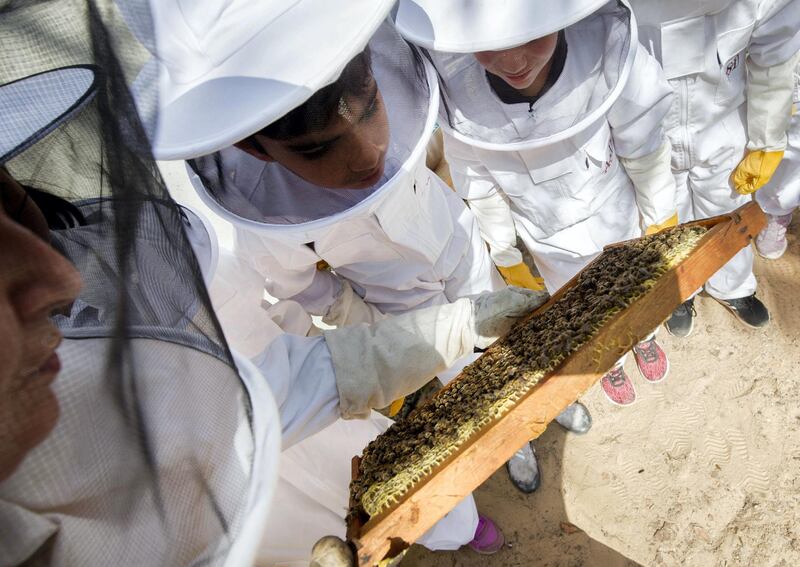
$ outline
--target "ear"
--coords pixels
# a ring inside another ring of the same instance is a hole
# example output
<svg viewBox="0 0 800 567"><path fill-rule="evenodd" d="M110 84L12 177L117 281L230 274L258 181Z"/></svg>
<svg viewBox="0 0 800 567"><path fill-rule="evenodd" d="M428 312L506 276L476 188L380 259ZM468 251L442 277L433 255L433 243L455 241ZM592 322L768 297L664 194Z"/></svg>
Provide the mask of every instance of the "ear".
<svg viewBox="0 0 800 567"><path fill-rule="evenodd" d="M255 134L233 144L238 149L239 149L260 160L268 162L273 162L276 160L265 151L263 146L257 139L258 134Z"/></svg>

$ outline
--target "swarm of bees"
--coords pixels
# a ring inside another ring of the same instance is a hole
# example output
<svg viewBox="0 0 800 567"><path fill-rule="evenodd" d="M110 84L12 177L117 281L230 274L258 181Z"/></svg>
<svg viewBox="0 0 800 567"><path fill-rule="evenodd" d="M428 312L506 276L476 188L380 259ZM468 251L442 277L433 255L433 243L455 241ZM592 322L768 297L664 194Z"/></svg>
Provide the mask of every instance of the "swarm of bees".
<svg viewBox="0 0 800 567"><path fill-rule="evenodd" d="M546 311L515 326L507 336L464 370L458 379L408 416L399 420L366 447L362 457L359 474L350 486L354 501L361 505L350 513L373 516L389 508L447 458L483 429L506 414L532 387L580 347L586 344L611 317L627 307L655 284L657 278L686 258L706 231L703 227L679 227L608 249L582 273L574 285Z"/></svg>

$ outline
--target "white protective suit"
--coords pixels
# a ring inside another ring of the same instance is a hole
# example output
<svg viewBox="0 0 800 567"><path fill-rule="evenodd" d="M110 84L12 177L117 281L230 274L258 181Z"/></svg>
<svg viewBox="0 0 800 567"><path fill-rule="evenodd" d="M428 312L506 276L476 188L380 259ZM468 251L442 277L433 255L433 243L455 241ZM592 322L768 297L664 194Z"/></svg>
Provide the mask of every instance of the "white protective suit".
<svg viewBox="0 0 800 567"><path fill-rule="evenodd" d="M388 22L381 26L370 42L373 71L386 104L391 136L384 177L374 188L362 191L332 190L312 186L278 164L265 162L233 147L192 162L200 176L191 175L194 184L205 204L236 227L237 254L263 275L268 293L279 299L294 299L310 313L322 316L327 324L342 325L379 318L384 314L451 302L457 298L504 287L480 238L475 219L458 196L425 166L425 150L434 126L438 104L438 87L433 70L426 64L427 82L413 79L414 70L407 47ZM342 302L365 301L369 308L342 309ZM398 54L409 56L409 60L397 65ZM357 298L341 285L345 281L356 292ZM334 271L317 269L322 260Z"/></svg>
<svg viewBox="0 0 800 567"><path fill-rule="evenodd" d="M795 84L793 101L794 103L792 120L787 135L787 144L783 159L769 183L756 193L756 200L764 211L770 215L779 216L791 214L800 204L800 111L800 59L798 59L794 75Z"/></svg>
<svg viewBox="0 0 800 567"><path fill-rule="evenodd" d="M564 29L568 52L562 72L551 88L534 103L504 104L493 91L483 68L472 55L431 51L431 56L443 81L446 104L441 122L445 135L445 149L455 186L474 210L497 265L512 265L522 259L515 247L513 226L532 255L549 291L556 291L610 243L641 236L643 226L662 223L675 213L674 184L669 171L662 120L670 105L671 94L656 62L637 44L629 8L612 1L592 15Z"/></svg>
<svg viewBox="0 0 800 567"><path fill-rule="evenodd" d="M311 318L299 304L291 300L281 301L267 309L255 308L251 301L263 291L263 278L244 261L224 249L214 253L213 228L206 218L194 211L188 211L186 229L206 280L210 280L209 296L231 347L255 360L279 401L285 449L281 452L277 486L257 556L257 565L288 567L307 566L313 544L326 534L345 538L345 516L348 508L352 457L361 453L366 445L391 425L392 421L374 411L358 420L341 420L333 363L322 337L302 339L313 327ZM477 526L478 517L473 497L469 496L417 542L433 550L453 550L470 541Z"/></svg>
<svg viewBox="0 0 800 567"><path fill-rule="evenodd" d="M236 358L254 409L249 419L235 381L227 382L231 369L216 357L170 341L139 338L130 341L149 419L152 446L161 449L155 456L170 527L180 526L188 520L213 522L213 510L196 505L204 496L187 494L186 478L197 465L229 476L229 487L241 483L249 488L247 494L226 495L225 507L244 497L248 502L232 528L240 533L242 550L235 546L228 559L230 565L245 565L255 559L257 565L307 565L313 544L324 535L344 537L351 458L341 453L345 442L355 454L384 429L359 427L341 420L321 433L316 432L338 417L338 393L329 354L321 337L311 339L282 335L262 358L264 375L243 357ZM148 544L138 561L134 545L126 553L131 565L145 564L152 551L171 542L169 564L186 565L214 550L204 550L201 530L185 531L201 539L174 546L173 534L166 534L150 492L137 493L135 478L140 473L125 457L131 438L104 381L108 338L65 340L58 351L65 367L53 386L62 410L57 427L44 442L32 451L12 477L0 484L0 565L19 565L55 534L50 565L102 565L109 556L101 541L147 540ZM472 539L478 521L473 500L470 496L419 540L431 548L454 549ZM197 433L175 427L197 421L194 412L198 406L215 417L214 426L202 432L207 462L198 464L178 439L191 438L196 448ZM120 505L135 503L124 525L100 521L101 503L117 499ZM70 461L61 468L50 458L54 447L63 454L67 446L81 467ZM284 440L310 438L280 453L282 432ZM91 445L83 441L86 432L95 432ZM250 460L256 464L253 472L245 467ZM336 435L337 445L325 441ZM218 435L232 434L224 442ZM193 390L191 399L184 393Z"/></svg>
<svg viewBox="0 0 800 567"><path fill-rule="evenodd" d="M324 535L344 536L351 458L391 422L374 412L369 420L345 422L338 417L346 412L364 413L365 404L382 392L381 376L393 381L388 390L404 381L380 364L399 368L394 359L413 344L418 375L442 369L500 331L485 313L486 304L465 300L436 310L443 323L432 340L443 360L437 369L426 359L431 347L422 346L414 325L424 323L425 311L381 322L384 333L398 340L372 362L370 347L376 328L356 327L345 336L340 332L313 338L286 334L270 319L257 317L261 334L241 335L236 342L250 349L265 346L252 360L233 352L253 411L243 403L242 389L218 345L204 337L190 321L199 306L189 284L172 276L163 240L144 240L138 248L139 284L131 289L132 320L136 338L127 341L136 373L140 404L147 418L148 433L168 515L166 524L180 530L188 519L195 525L216 521L202 494L189 494L199 485L185 481L199 467L215 478L225 475L228 492L217 495L223 511L238 510L230 528L240 535L228 558L229 565L307 565L313 544ZM0 486L0 565L18 565L53 537L52 565L96 565L109 558L102 542L148 541L148 549L125 551L131 565L146 564L152 550L163 548L169 564L185 565L215 551L203 548L205 533L188 528L180 546L175 544L174 533L166 533L147 483L136 484L141 473L125 455L131 450L130 432L108 385L107 363L110 327L117 288L98 277L88 279L69 316L58 319L65 340L58 351L64 368L53 386L61 409L60 420L48 439L30 453L19 470ZM478 521L474 500L469 496L418 541L432 549L455 549L472 540ZM102 234L90 226L73 230L60 240L63 252L86 274L97 265L112 266L103 257ZM360 380L360 389L342 378L336 363L352 342L364 347L361 365L378 375L376 381ZM224 315L237 303L228 286L240 280L213 276L212 295L234 300L218 304ZM208 250L199 217L190 213L184 217L194 249ZM124 523L100 520L111 505L131 508ZM223 252L216 261L217 273L243 275ZM154 310L177 318L159 319L161 326L147 326L139 315L151 316ZM140 229L145 232L156 216L145 214ZM521 304L512 301L501 310L516 314ZM68 462L52 459L53 453L73 456ZM200 265L207 278L210 264ZM511 319L500 315L501 326ZM206 263L215 255L204 254Z"/></svg>
<svg viewBox="0 0 800 567"><path fill-rule="evenodd" d="M639 24L640 40L661 63L676 97L666 121L668 135L672 145L672 165L678 188L679 218L681 222L723 214L749 202L752 197L735 193L728 179L747 149L781 150L785 145L785 131L789 119L780 108L758 110L771 115L754 135L752 121L747 122L748 73L769 69L778 81L784 81L791 68L782 69L800 47L800 3L795 0L712 0L677 2L662 2L658 0L631 0ZM756 280L752 270L753 252L749 246L741 251L706 283L705 288L710 295L723 300L749 296L756 291Z"/></svg>

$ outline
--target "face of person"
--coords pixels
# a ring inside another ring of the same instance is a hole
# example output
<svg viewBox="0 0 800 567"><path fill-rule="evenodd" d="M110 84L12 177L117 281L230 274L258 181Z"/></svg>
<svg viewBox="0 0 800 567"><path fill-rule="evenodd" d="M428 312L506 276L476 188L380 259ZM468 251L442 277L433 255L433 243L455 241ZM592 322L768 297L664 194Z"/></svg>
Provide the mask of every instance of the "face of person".
<svg viewBox="0 0 800 567"><path fill-rule="evenodd" d="M258 133L253 137L263 151L255 153L237 144L241 148L261 159L277 162L313 185L335 189L368 189L380 180L383 174L389 139L388 119L383 99L373 78L370 82L363 96L343 99L335 116L324 129L285 140L275 140Z"/></svg>
<svg viewBox="0 0 800 567"><path fill-rule="evenodd" d="M523 45L499 51L488 51L478 52L474 54L477 61L489 72L501 78L510 86L520 92L531 87L540 76L553 56L557 44L558 36L557 32L529 42Z"/></svg>
<svg viewBox="0 0 800 567"><path fill-rule="evenodd" d="M50 386L60 370L60 362L55 352L61 341L61 335L50 319L50 314L74 301L81 287L80 276L73 266L47 243L47 225L41 212L4 168L0 167L0 279L0 340L4 358L0 366L0 482L11 475L29 451L45 439L55 425L59 414L58 402Z"/></svg>

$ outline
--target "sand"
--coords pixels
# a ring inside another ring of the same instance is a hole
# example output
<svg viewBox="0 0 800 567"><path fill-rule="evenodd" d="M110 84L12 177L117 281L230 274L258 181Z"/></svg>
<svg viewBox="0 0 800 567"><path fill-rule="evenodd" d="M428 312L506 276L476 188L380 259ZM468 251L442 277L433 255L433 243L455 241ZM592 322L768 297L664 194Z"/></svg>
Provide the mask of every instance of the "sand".
<svg viewBox="0 0 800 567"><path fill-rule="evenodd" d="M522 495L511 485L503 468L475 492L479 510L496 520L506 535L507 547L493 557L480 556L466 548L454 553L432 553L414 546L401 565L439 567L455 565L549 566L749 566L770 567L800 565L800 302L800 229L797 223L790 228L790 249L782 259L772 262L756 257L759 294L771 310L773 322L763 330L746 329L712 298L700 295L696 303L698 315L694 333L687 339L673 338L662 327L658 339L670 357L671 369L664 383L645 384L630 356L625 366L637 389L637 402L626 409L609 403L597 385L582 398L594 416L594 426L588 434L576 437L553 425L536 443L543 476L541 489L531 495Z"/></svg>

